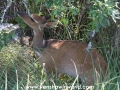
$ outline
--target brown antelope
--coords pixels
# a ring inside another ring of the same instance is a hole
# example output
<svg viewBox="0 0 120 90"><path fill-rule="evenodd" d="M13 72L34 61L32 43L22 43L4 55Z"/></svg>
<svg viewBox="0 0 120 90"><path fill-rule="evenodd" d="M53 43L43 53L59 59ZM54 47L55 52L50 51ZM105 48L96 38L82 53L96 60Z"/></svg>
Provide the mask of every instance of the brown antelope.
<svg viewBox="0 0 120 90"><path fill-rule="evenodd" d="M47 74L51 72L51 70L56 71L59 73L65 73L69 75L74 77L79 76L84 84L88 85L92 85L94 84L94 80L95 76L98 77L98 76L104 78L102 77L106 74L107 64L106 62L100 54L96 49L92 50L90 51L92 52L86 52L86 49L88 45L84 43L78 41L56 40L52 39L48 40L44 40L43 37L43 33L44 33L43 29L46 27L49 27L55 24L52 22L47 22L47 19L43 16L38 16L37 14L33 14L30 16L26 13L20 13L18 14L23 21L32 28L34 33L33 42L33 47L35 52L39 58L40 63L41 63L42 66L44 62L45 63L45 67L48 73Z"/></svg>

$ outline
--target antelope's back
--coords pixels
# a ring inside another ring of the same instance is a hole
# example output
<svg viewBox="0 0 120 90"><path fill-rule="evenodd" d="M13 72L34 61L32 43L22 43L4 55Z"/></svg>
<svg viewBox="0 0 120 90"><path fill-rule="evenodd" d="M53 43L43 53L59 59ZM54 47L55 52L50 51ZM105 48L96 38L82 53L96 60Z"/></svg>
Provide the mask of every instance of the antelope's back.
<svg viewBox="0 0 120 90"><path fill-rule="evenodd" d="M88 53L86 52L87 44L81 42L73 41L62 41L64 40L59 41L55 40L51 40L48 44L47 48L42 53L42 58L41 56L40 60L42 63L46 63L46 68L52 68L54 71L56 66L58 72L67 73L70 75L75 76L76 76L76 68L77 70L79 75L83 73L84 72L88 72L93 68L93 64L99 73L100 72L100 68L102 68L102 71L105 73L106 72L107 64L105 60L103 58L99 53L97 50L91 50L91 53Z"/></svg>

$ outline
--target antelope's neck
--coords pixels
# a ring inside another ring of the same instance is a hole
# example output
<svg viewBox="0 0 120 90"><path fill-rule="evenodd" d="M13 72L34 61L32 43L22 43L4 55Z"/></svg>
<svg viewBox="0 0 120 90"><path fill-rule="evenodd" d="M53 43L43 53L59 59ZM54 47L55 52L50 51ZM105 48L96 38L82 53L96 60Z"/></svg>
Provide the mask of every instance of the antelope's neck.
<svg viewBox="0 0 120 90"><path fill-rule="evenodd" d="M36 50L34 51L38 50L36 51L44 49L47 45L47 41L43 39L43 30L39 31L41 30L34 30L33 33L34 31L33 44L33 48Z"/></svg>

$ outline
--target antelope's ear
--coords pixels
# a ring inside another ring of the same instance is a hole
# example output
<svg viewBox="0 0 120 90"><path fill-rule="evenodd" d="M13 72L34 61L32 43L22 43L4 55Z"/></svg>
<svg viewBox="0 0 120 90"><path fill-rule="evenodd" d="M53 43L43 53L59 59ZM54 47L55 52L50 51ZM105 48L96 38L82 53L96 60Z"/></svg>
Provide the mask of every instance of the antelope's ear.
<svg viewBox="0 0 120 90"><path fill-rule="evenodd" d="M43 16L44 20L44 26L45 28L56 27L56 23L54 22L52 22L50 21L51 17L50 15L45 15L47 16Z"/></svg>
<svg viewBox="0 0 120 90"><path fill-rule="evenodd" d="M55 23L56 22L46 22L44 25L45 28L54 27Z"/></svg>

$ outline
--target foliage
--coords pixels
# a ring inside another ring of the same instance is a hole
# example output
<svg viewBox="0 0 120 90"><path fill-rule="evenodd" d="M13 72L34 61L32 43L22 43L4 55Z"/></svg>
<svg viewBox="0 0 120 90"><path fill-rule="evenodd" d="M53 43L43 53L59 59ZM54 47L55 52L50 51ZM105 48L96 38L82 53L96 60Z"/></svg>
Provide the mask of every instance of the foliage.
<svg viewBox="0 0 120 90"><path fill-rule="evenodd" d="M94 1L93 5L90 6L90 12L89 13L90 17L93 21L88 24L90 25L92 30L94 30L99 31L101 27L105 28L109 26L110 26L110 17L112 17L112 19L116 22L115 20L117 15L119 15L118 9L116 9L116 6L114 1L112 0L95 0L97 1L92 0L93 3Z"/></svg>
<svg viewBox="0 0 120 90"><path fill-rule="evenodd" d="M112 18L116 23L116 18L118 18L119 17L118 6L113 0L92 0L88 1L84 0L83 3L88 3L88 5L90 5L88 13L89 15L89 17L92 21L88 23L89 29L94 30L97 32L103 27L104 28L108 28L106 27L110 26L110 18ZM51 13L53 19L54 16L58 16L60 17L60 21L64 24L62 25L67 25L71 23L70 21L74 19L75 16L80 14L80 12L79 12L82 7L81 2L82 1L76 0L71 0L73 1L67 0L36 0L35 3L37 5L41 5L41 7L44 6L48 8L51 8L52 12ZM74 21L78 22L78 18ZM73 16L71 19L70 16L70 15ZM28 0L29 3L30 0Z"/></svg>
<svg viewBox="0 0 120 90"><path fill-rule="evenodd" d="M29 3L28 7L29 5L32 6L34 5L35 8L34 9L33 7L29 7L30 10L33 14L35 11L35 9L36 7L37 9L39 5L40 6L40 10L47 8L49 8L48 11L46 10L45 12L43 11L45 13L47 14L47 12L50 14L51 14L53 20L54 16L58 16L62 18L61 19L60 21L65 25L67 25L69 20L67 18L67 14L72 14L73 16L78 15L78 14L80 7L78 3L80 3L76 0L78 2L76 2L73 0L74 1L60 0L37 0L33 2L35 4L30 3L31 1L32 0L27 0L28 4ZM51 8L52 12L49 11ZM74 4L75 2L76 6ZM39 13L41 13L40 11Z"/></svg>
<svg viewBox="0 0 120 90"><path fill-rule="evenodd" d="M13 33L13 32L10 33L5 30L2 30L0 33L0 51L4 45L5 47L10 40L14 34Z"/></svg>
<svg viewBox="0 0 120 90"><path fill-rule="evenodd" d="M55 90L55 86L60 86L60 87L64 86L64 90L65 88L67 90L72 89L71 86L76 86L74 87L79 86L79 88L82 88L81 84L82 83L77 81L79 80L74 80L76 79L65 75L62 75L58 78L56 79L59 81L55 82L54 79L54 74L52 74L50 81L47 80L46 75L45 68L40 66L39 62L38 60L33 58L34 53L33 52L31 48L27 47L21 47L20 45L16 44L9 44L9 46L7 47L3 47L2 51L0 53L0 89L3 90L36 90L40 89L40 87L48 86L52 86L53 88L50 90ZM93 90L111 90L109 89L115 90L119 90L120 74L120 72L118 71L116 71L116 67L119 71L118 67L117 58L111 57L114 56L115 56L113 52L114 52L116 51L115 48L112 51L112 52L109 52L105 55L107 55L108 60L112 60L116 62L113 63L109 61L108 62L108 76L104 78L106 79L104 81L97 83L96 82L95 89L90 89ZM85 90L87 89L83 89L81 90ZM69 86L70 86L70 87L66 87ZM78 90L78 88L76 89Z"/></svg>
<svg viewBox="0 0 120 90"><path fill-rule="evenodd" d="M117 19L119 19L119 3L112 0L24 0L24 3L20 0L20 4L24 4L24 9L25 8L27 12L36 13L40 14L41 15L45 15L50 14L51 16L51 21L55 21L57 19L61 24L62 22L62 27L63 28L59 27L56 29L46 29L45 32L47 38L63 39L70 40L82 40L86 43L89 39L88 36L88 32L95 30L97 33L97 43L95 42L96 47L97 47L108 63L108 75L105 80L99 83L96 83L96 90L119 90L120 74L119 48L120 49L118 44L118 47L112 47L111 42L111 38L112 38L114 33L115 33L116 28L112 28L117 26L117 24L112 24L117 22L116 18ZM35 61L32 60L35 58L29 58L29 55L25 53L30 51L27 47L27 51L24 47L21 47L17 45L16 46L12 45L12 49L10 44L7 48L3 46L8 44L7 43L12 35L7 33L3 30L0 34L0 48L4 47L0 53L0 65L1 63L0 69L2 73L0 75L0 89L5 89L5 86L7 86L11 89L16 90L18 86L20 90L25 90L26 86L51 85L55 85L55 82L48 82L47 83L45 74L43 74L42 70L39 64L39 62ZM63 78L58 80L58 85L73 85L74 79L71 77L66 77L66 76ZM16 17L15 20L16 21L21 24L22 22L22 27L24 28L27 26L18 18L20 17ZM14 2L12 3L14 3L18 0L14 0ZM27 7L25 7L26 4ZM84 11L85 8L85 13ZM18 76L19 78L16 77Z"/></svg>

